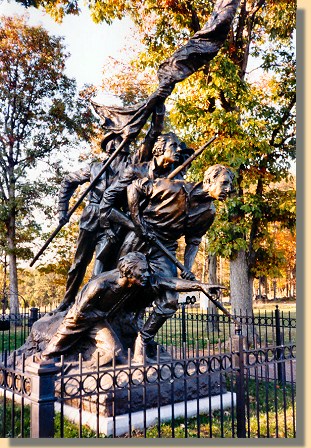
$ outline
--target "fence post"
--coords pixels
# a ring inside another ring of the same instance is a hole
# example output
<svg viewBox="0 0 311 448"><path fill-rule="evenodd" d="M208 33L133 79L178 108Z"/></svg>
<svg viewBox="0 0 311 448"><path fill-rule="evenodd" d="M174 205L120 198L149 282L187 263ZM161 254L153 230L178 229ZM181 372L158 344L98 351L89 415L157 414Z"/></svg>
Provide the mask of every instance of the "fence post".
<svg viewBox="0 0 311 448"><path fill-rule="evenodd" d="M56 399L55 396L55 375L60 369L55 365L54 361L42 361L40 362L33 362L27 366L27 372L31 374L31 393L30 397L31 403L31 438L54 438L54 403Z"/></svg>
<svg viewBox="0 0 311 448"><path fill-rule="evenodd" d="M242 329L241 324L235 326L235 334L232 338L232 349L235 354L233 357L233 366L237 368L236 381L236 405L237 427L237 438L246 438L246 420L245 407L246 403L245 398L244 366L244 342L245 338L242 334Z"/></svg>
<svg viewBox="0 0 311 448"><path fill-rule="evenodd" d="M275 313L276 327L276 344L278 348L276 350L277 367L278 377L278 382L282 384L286 383L285 382L285 370L284 357L283 350L281 346L283 345L283 337L281 330L281 326L280 311L278 305L276 305Z"/></svg>
<svg viewBox="0 0 311 448"><path fill-rule="evenodd" d="M186 346L187 340L186 321L186 314L185 307L186 307L185 303L183 303L181 304L182 308L182 338L183 356L184 360L186 356Z"/></svg>
<svg viewBox="0 0 311 448"><path fill-rule="evenodd" d="M30 328L38 319L38 314L39 308L33 307L34 308L30 308L30 314L28 324Z"/></svg>

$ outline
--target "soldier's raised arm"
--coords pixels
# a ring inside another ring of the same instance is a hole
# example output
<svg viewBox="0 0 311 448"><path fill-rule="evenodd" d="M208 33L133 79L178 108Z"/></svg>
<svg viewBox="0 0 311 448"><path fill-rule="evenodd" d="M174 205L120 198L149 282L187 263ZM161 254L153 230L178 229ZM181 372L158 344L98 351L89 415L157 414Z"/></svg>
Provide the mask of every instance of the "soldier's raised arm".
<svg viewBox="0 0 311 448"><path fill-rule="evenodd" d="M164 127L165 107L164 103L161 103L156 106L152 115L151 125L145 138L141 146L138 151L137 161L140 162L150 161L152 158L152 150L153 146L156 141L157 137L162 133Z"/></svg>
<svg viewBox="0 0 311 448"><path fill-rule="evenodd" d="M91 173L89 164L86 167L71 173L67 174L62 181L61 186L59 193L58 204L58 208L59 222L66 221L66 218L69 206L69 202L71 198L78 186L90 181Z"/></svg>

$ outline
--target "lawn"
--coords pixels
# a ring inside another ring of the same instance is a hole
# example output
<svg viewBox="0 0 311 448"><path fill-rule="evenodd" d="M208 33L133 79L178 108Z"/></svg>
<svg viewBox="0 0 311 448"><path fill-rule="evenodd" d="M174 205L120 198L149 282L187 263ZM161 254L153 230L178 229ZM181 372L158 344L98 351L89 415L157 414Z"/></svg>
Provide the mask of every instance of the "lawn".
<svg viewBox="0 0 311 448"><path fill-rule="evenodd" d="M197 349L205 354L230 348L229 341L230 335L234 335L234 326L230 325L228 317L223 318L221 312L219 324L211 321L211 316L206 313L201 311L198 307L191 307L185 315L185 319L183 321L181 308L170 320L169 319L157 334L157 341L168 349L172 346L177 348L177 352L180 356L184 346L187 354L193 356ZM243 335L248 336L248 340L255 344L264 346L268 344L276 343L275 305L268 304L268 310L258 306L254 310L254 325L252 325L249 318L249 325L243 325ZM280 313L280 322L282 337L282 343L294 342L296 339L296 313L294 305L287 304L286 311ZM241 322L245 322L244 318Z"/></svg>
<svg viewBox="0 0 311 448"><path fill-rule="evenodd" d="M291 386L278 387L272 382L268 383L264 381L258 383L254 380L248 380L246 388L246 395L249 405L246 412L247 423L246 426L246 434L247 438L294 438L296 430L294 398L293 395L294 392ZM180 418L175 420L173 425L171 421L147 429L146 434L146 438L186 438L195 438L199 437L204 438L229 438L236 437L236 422L234 417L230 411L214 411L210 415L202 414L197 417L186 420ZM143 437L143 431L136 431L132 434L137 437Z"/></svg>

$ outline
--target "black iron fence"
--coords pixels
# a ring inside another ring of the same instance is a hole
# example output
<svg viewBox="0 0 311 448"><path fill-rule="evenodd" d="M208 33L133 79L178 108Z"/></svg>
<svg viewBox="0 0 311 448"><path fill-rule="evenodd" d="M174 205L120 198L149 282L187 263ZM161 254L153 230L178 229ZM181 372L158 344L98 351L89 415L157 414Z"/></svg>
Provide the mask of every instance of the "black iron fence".
<svg viewBox="0 0 311 448"><path fill-rule="evenodd" d="M175 356L183 357L186 352L188 356L194 356L198 345L201 354L208 354L212 349L213 353L227 350L229 341L234 332L234 326L229 322L229 318L221 313L215 314L204 312L197 308L182 304L179 309L172 318L165 323L157 335L157 341L167 349L173 349ZM248 346L256 347L291 343L296 341L296 317L290 312L283 312L277 307L271 312L264 311L249 316L242 313L235 313L234 317L241 323ZM0 354L6 350L11 351L18 349L25 341L31 329L33 322L51 310L47 309L41 311L37 308L22 309L18 316L6 314L0 314ZM146 319L149 314L147 310Z"/></svg>
<svg viewBox="0 0 311 448"><path fill-rule="evenodd" d="M161 362L161 354L159 349L157 363L132 364L130 352L127 364L117 365L115 359L109 367L100 367L99 358L93 366L84 362L68 363L64 357L56 364L17 356L13 350L22 345L28 334L32 324L41 314L33 310L15 317L2 315L0 321L2 360L0 364L0 437L28 437L95 438L99 437L176 438L184 437L211 438L256 438L261 437L292 438L296 436L296 350L295 339L296 319L289 314L281 313L277 307L272 314L265 313L250 317L237 315L245 331L243 336L234 333L232 326L225 316L201 313L182 306L180 310L165 326L158 335L158 339L171 355L171 361Z"/></svg>
<svg viewBox="0 0 311 448"><path fill-rule="evenodd" d="M187 356L194 355L198 342L201 354L207 354L212 350L213 352L226 351L231 337L234 335L235 327L230 321L229 317L221 313L217 314L203 312L199 309L194 307L192 308L185 304L181 304L180 308L175 314L160 330L157 335L157 341L165 346L165 348L174 347L177 353L183 356L183 350L186 350ZM241 312L232 314L235 318L242 326L247 345L254 347L291 343L296 341L296 319L291 312L286 312L280 311L277 304L275 310L268 312L258 312L258 314L246 315Z"/></svg>
<svg viewBox="0 0 311 448"><path fill-rule="evenodd" d="M230 437L249 438L268 437L291 438L296 436L295 379L295 345L289 344L267 348L245 350L244 337L236 336L231 339L231 351L201 356L198 348L196 356L176 359L163 363L159 358L155 363L132 364L130 355L126 365L116 365L115 360L109 368L98 365L86 366L81 359L76 363L68 363L64 357L56 365L51 362L31 362L25 365L25 360L12 359L10 367L6 358L0 369L1 410L0 437L88 437L128 437L157 438L192 437L223 438ZM280 370L284 373L279 377Z"/></svg>
<svg viewBox="0 0 311 448"><path fill-rule="evenodd" d="M5 313L0 314L0 353L4 353L4 351L13 351L19 348L26 340L31 330L33 323L43 316L47 312L51 311L46 308L42 310L35 308L22 308L19 314Z"/></svg>

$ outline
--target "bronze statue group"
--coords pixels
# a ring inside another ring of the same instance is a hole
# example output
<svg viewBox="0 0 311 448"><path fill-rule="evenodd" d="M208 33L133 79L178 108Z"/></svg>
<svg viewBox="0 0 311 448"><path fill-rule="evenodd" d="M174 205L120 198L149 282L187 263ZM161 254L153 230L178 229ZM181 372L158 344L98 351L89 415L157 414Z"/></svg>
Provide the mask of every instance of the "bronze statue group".
<svg viewBox="0 0 311 448"><path fill-rule="evenodd" d="M209 286L196 281L191 271L201 240L213 222L216 210L214 200L225 200L232 190L233 173L225 166L215 165L206 170L202 182L194 183L184 180L185 168L173 177L169 175L194 152L182 143L174 133L161 134L162 123L154 113L151 127L138 154L131 155L127 144L96 182L89 195L88 202L82 213L74 261L68 275L65 297L55 312L68 311L56 332L42 354L44 359L58 356L69 351L85 335L94 340L95 347L105 361L109 361L114 353L122 361L129 347L133 350L133 362L142 362L144 353L149 361L155 358L156 351L155 336L166 320L174 314L178 307L178 292L200 290L209 295ZM65 220L70 198L79 185L92 180L104 162L94 162L85 168L68 175L63 180L59 197L59 220ZM176 252L178 241L183 235L185 240L184 266L178 279ZM92 278L80 290L86 270L95 253L95 259ZM107 142L105 146L107 157L120 142L119 136ZM153 308L145 323L141 318L148 306ZM166 359L169 355L162 350L161 358ZM133 336L129 342L129 332Z"/></svg>
<svg viewBox="0 0 311 448"><path fill-rule="evenodd" d="M91 101L94 110L102 119L105 135L100 145L106 154L102 161L92 163L84 169L70 174L63 180L59 197L59 228L69 219L74 209L68 210L69 200L79 185L90 182L88 202L82 213L74 261L69 271L65 296L53 315L60 315L64 318L40 355L46 359L68 353L86 337L90 339L103 364L110 361L115 353L122 362L127 350L132 350L133 361L142 362L143 358L152 361L158 348L154 338L167 319L174 315L178 307L178 292L199 290L210 296L211 287L197 281L191 271L201 240L214 221L216 211L214 200L225 200L232 190L233 174L226 166L214 165L205 171L202 182L194 183L184 180L186 170L195 155L173 132L163 133L165 110L164 102L172 92L176 84L194 73L216 56L226 39L240 0L218 0L211 15L205 25L168 59L161 64L158 71L159 87L145 102L133 106L119 107L107 107ZM143 143L134 155L129 148L151 115L151 124ZM184 264L175 258L178 241L183 236L185 240ZM95 260L92 278L80 289L88 266L95 255ZM151 308L148 320L142 319L146 308ZM160 356L165 359L168 355L163 349ZM45 245L34 259L33 263L44 249ZM178 278L178 268L182 277Z"/></svg>

